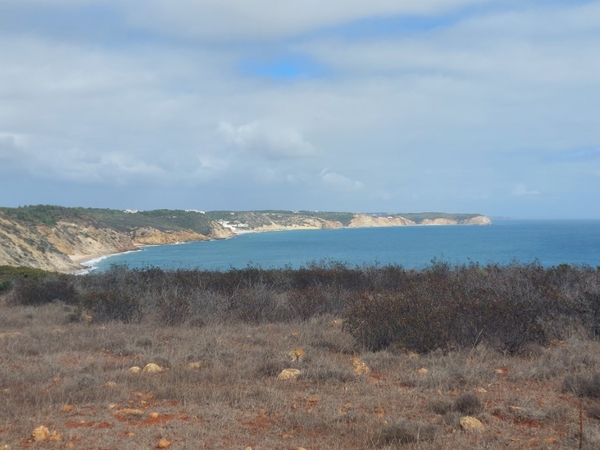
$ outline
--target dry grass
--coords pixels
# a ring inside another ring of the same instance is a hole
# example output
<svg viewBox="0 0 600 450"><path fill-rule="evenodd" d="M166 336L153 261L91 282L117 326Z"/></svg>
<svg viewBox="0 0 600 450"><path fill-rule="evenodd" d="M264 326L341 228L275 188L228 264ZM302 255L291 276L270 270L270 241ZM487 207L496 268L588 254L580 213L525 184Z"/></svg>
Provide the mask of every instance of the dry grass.
<svg viewBox="0 0 600 450"><path fill-rule="evenodd" d="M420 356L394 348L377 352L362 351L332 315L294 322L256 325L212 323L174 326L110 322L90 325L71 321L72 307L57 303L35 307L0 305L0 444L15 449L154 449L162 438L171 442L171 449L389 449L396 448L419 449L577 449L580 439L580 408L583 408L583 449L600 447L600 425L596 393L600 363L600 343L575 338L523 354L508 355L481 345L473 349L453 352L434 352ZM60 442L32 442L30 433L41 424L60 434ZM481 433L461 431L459 421L466 413L477 417L486 429ZM169 370L159 373L129 373L130 366L143 367L152 361ZM277 380L278 373L286 367L301 370L298 380ZM359 358L372 370L356 376L352 358ZM292 361L290 351L301 349L305 355ZM200 368L189 366L198 361Z"/></svg>

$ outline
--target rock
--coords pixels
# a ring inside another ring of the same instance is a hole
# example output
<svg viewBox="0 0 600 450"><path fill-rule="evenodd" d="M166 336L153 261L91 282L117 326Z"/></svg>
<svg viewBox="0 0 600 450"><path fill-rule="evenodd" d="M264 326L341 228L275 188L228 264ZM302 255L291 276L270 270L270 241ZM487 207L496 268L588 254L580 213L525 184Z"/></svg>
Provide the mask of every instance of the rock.
<svg viewBox="0 0 600 450"><path fill-rule="evenodd" d="M6 445L0 445L0 450L11 450L11 447L9 445L5 444Z"/></svg>
<svg viewBox="0 0 600 450"><path fill-rule="evenodd" d="M31 436L34 442L43 441L49 438L50 436L50 432L48 428L42 425L33 430L33 431Z"/></svg>
<svg viewBox="0 0 600 450"><path fill-rule="evenodd" d="M294 380L298 378L298 377L301 373L301 371L297 369L284 369L278 376L277 378L281 380Z"/></svg>
<svg viewBox="0 0 600 450"><path fill-rule="evenodd" d="M164 371L165 369L154 363L148 363L142 370L143 372L152 373L159 373Z"/></svg>
<svg viewBox="0 0 600 450"><path fill-rule="evenodd" d="M365 375L369 373L371 371L367 364L365 363L360 359L356 357L352 359L352 363L354 367L354 373L357 375Z"/></svg>
<svg viewBox="0 0 600 450"><path fill-rule="evenodd" d="M62 437L61 434L55 431L53 431L47 440L50 442L60 442L62 441Z"/></svg>
<svg viewBox="0 0 600 450"><path fill-rule="evenodd" d="M427 368L424 367L419 369L418 368L417 373L421 375L424 375L430 372L429 371Z"/></svg>
<svg viewBox="0 0 600 450"><path fill-rule="evenodd" d="M105 387L112 389L113 389L117 387L117 383L112 381L109 381L105 383Z"/></svg>
<svg viewBox="0 0 600 450"><path fill-rule="evenodd" d="M166 448L168 448L171 444L171 442L164 438L160 440L157 447L161 449Z"/></svg>
<svg viewBox="0 0 600 450"><path fill-rule="evenodd" d="M159 413L155 412L151 412L148 416L151 418L155 419L159 417L160 416Z"/></svg>
<svg viewBox="0 0 600 450"><path fill-rule="evenodd" d="M469 416L465 416L460 418L460 424L461 428L465 431L472 432L481 432L485 429L482 423L477 419L473 417Z"/></svg>
<svg viewBox="0 0 600 450"><path fill-rule="evenodd" d="M74 405L65 405L59 410L62 412L70 412L74 410Z"/></svg>
<svg viewBox="0 0 600 450"><path fill-rule="evenodd" d="M190 369L194 369L198 370L202 368L202 363L198 361L196 362L192 362L188 364L188 366Z"/></svg>
<svg viewBox="0 0 600 450"><path fill-rule="evenodd" d="M137 366L134 366L129 369L128 368L128 372L133 373L139 373L141 370L141 368Z"/></svg>
<svg viewBox="0 0 600 450"><path fill-rule="evenodd" d="M296 361L300 362L304 359L305 355L305 352L301 349L297 349L289 352L288 355L291 361Z"/></svg>

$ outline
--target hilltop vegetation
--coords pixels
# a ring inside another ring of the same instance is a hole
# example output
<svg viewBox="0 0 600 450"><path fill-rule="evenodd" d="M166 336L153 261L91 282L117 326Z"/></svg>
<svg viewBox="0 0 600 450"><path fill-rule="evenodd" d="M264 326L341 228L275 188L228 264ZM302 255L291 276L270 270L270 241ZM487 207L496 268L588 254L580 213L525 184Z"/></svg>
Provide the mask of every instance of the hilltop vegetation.
<svg viewBox="0 0 600 450"><path fill-rule="evenodd" d="M72 208L50 205L37 205L14 208L0 208L0 215L12 220L33 225L33 226L42 224L51 227L55 226L60 222L78 222L98 227L111 228L121 232L128 232L137 228L148 227L163 231L171 230L176 231L190 230L200 234L209 235L212 230L212 220L203 214L181 210L168 210L164 209L149 211L138 211L134 213L111 209L87 208Z"/></svg>

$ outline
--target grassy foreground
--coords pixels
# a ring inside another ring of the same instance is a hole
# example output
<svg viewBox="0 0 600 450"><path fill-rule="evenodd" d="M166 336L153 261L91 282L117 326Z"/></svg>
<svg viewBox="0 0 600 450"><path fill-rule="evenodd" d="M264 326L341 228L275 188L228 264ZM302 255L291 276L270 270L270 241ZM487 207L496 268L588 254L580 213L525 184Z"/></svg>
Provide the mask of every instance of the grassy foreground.
<svg viewBox="0 0 600 450"><path fill-rule="evenodd" d="M162 449L457 449L600 449L600 343L597 338L600 324L600 270L565 266L548 269L537 266L452 266L436 263L421 271L408 271L399 267L351 268L338 264L315 264L299 270L263 270L256 268L219 272L136 270L117 267L106 273L79 277L0 269L0 448L21 449ZM152 362L162 370L131 372L133 366L144 368ZM478 419L481 430L470 430L465 416ZM283 369L296 369L294 379L279 379Z"/></svg>

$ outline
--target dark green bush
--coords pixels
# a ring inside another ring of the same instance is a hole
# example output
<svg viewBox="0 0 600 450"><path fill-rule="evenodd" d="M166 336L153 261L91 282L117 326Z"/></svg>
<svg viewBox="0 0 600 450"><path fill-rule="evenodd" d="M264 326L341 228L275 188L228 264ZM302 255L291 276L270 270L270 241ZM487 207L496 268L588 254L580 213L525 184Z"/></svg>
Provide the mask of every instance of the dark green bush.
<svg viewBox="0 0 600 450"><path fill-rule="evenodd" d="M14 305L31 306L43 305L55 301L61 301L68 304L76 304L79 298L71 277L64 275L51 275L44 277L24 278L16 279L14 287L10 294L9 302Z"/></svg>
<svg viewBox="0 0 600 450"><path fill-rule="evenodd" d="M82 297L82 306L90 312L94 321L102 322L107 321L120 321L125 323L138 322L143 316L143 305L140 298L127 292L123 292L111 289L106 290L92 291L85 293Z"/></svg>
<svg viewBox="0 0 600 450"><path fill-rule="evenodd" d="M0 282L0 294L2 294L9 291L10 290L12 286L12 282L7 280L6 281Z"/></svg>

